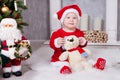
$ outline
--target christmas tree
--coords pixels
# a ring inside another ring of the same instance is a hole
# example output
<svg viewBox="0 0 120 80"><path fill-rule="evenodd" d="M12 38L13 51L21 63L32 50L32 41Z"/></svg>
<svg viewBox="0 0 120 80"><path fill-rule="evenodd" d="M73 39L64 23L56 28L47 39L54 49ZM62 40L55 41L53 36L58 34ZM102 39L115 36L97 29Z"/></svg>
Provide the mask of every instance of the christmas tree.
<svg viewBox="0 0 120 80"><path fill-rule="evenodd" d="M23 21L22 14L22 10L26 10L27 8L26 4L26 0L0 0L0 21L4 18L14 18L17 22L18 26L18 30L19 29L23 32L22 28L23 30L23 26L27 26L28 24L27 23Z"/></svg>

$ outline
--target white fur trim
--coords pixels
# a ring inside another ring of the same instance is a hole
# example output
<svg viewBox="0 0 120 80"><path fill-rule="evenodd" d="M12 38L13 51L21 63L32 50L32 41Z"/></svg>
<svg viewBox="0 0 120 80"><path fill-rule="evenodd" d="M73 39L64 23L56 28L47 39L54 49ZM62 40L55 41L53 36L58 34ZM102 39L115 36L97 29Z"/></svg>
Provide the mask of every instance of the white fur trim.
<svg viewBox="0 0 120 80"><path fill-rule="evenodd" d="M12 66L12 72L22 71L21 70L21 65L19 66Z"/></svg>
<svg viewBox="0 0 120 80"><path fill-rule="evenodd" d="M53 18L58 18L58 15L55 13L53 16Z"/></svg>
<svg viewBox="0 0 120 80"><path fill-rule="evenodd" d="M80 37L78 38L82 38L83 41L84 42L79 45L85 45L86 41L87 42L85 38L84 37Z"/></svg>
<svg viewBox="0 0 120 80"><path fill-rule="evenodd" d="M15 19L11 18L5 18L1 20L0 26L3 26L5 24L11 24L15 27L17 28L17 23Z"/></svg>
<svg viewBox="0 0 120 80"><path fill-rule="evenodd" d="M5 50L1 50L1 54L2 54L10 58L11 59L17 58L14 56L14 54L15 48L7 48L10 50L7 51Z"/></svg>
<svg viewBox="0 0 120 80"><path fill-rule="evenodd" d="M54 44L56 48L60 48L60 46L56 43L58 42L58 38L57 37L54 41Z"/></svg>
<svg viewBox="0 0 120 80"><path fill-rule="evenodd" d="M51 62L52 65L56 67L62 68L64 66L70 66L68 62L66 61L58 61L56 62Z"/></svg>
<svg viewBox="0 0 120 80"><path fill-rule="evenodd" d="M4 67L3 70L3 72L11 72L11 67Z"/></svg>
<svg viewBox="0 0 120 80"><path fill-rule="evenodd" d="M77 15L79 21L80 17L78 11L75 9L68 9L65 11L64 12L60 20L62 24L65 17L68 13L73 12Z"/></svg>

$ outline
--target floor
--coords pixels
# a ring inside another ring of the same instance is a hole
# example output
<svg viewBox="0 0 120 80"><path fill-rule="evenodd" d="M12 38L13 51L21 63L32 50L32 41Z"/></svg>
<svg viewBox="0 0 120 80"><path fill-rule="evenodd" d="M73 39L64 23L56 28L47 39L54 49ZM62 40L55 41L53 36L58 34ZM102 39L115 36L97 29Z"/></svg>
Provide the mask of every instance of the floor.
<svg viewBox="0 0 120 80"><path fill-rule="evenodd" d="M107 60L108 62L107 67L109 68L102 72L97 71L97 73L95 70L91 71L78 73L71 75L66 76L60 75L59 76L58 71L51 66L49 60L50 62L50 58L53 52L52 49L50 49L48 44L43 44L43 42L35 41L33 42L31 42L32 52L33 54L30 59L27 60L22 62L22 69L23 75L20 77L11 76L11 78L5 79L2 78L2 74L1 69L0 67L0 80L80 80L81 77L82 79L83 80L101 80L101 78L103 78L102 80L120 80L119 73L120 75L120 64L115 65L117 64L116 63L120 62L120 46L93 46L93 45L91 46L87 46L87 48L89 48L94 55L91 57L94 59L96 59L97 56L105 57ZM87 77L86 77L87 75L92 75ZM94 73L96 74L93 74Z"/></svg>

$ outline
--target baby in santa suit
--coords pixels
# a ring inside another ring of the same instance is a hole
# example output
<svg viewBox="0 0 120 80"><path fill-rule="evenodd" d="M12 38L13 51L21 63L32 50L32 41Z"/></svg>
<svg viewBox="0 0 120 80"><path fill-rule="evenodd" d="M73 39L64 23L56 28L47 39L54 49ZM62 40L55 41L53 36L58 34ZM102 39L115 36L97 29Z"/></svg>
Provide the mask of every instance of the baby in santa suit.
<svg viewBox="0 0 120 80"><path fill-rule="evenodd" d="M57 15L58 20L61 22L62 27L56 31L52 33L50 40L50 46L54 51L54 53L51 58L51 64L60 68L60 73L63 74L68 74L72 73L70 66L68 61L64 61L64 62L59 60L59 56L64 52L63 45L65 41L64 40L65 37L70 35L74 35L79 38L79 43L80 43L79 47L83 48L84 47L87 45L87 42L85 38L84 39L84 34L82 30L81 32L81 30L77 28L79 20L80 20L80 18L82 15L81 9L76 5L69 5L67 6L66 6L61 9L56 13ZM84 57L88 56L86 55L88 54L84 52L83 58Z"/></svg>
<svg viewBox="0 0 120 80"><path fill-rule="evenodd" d="M15 51L15 47L16 48L18 43L23 40L27 41L29 41L25 39L27 38L24 37L19 29L17 29L17 23L15 19L11 18L5 18L1 20L0 25L0 32L1 48L1 54L2 64L3 74L3 78L9 78L11 75L11 73L16 76L20 76L22 75L21 68L21 60L16 58L14 55Z"/></svg>

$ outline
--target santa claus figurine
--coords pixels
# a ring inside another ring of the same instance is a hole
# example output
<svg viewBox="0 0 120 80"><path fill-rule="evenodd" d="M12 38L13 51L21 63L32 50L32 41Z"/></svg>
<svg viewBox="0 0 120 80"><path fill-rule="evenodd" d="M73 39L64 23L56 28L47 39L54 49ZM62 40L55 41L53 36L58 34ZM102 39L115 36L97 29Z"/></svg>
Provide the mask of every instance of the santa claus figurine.
<svg viewBox="0 0 120 80"><path fill-rule="evenodd" d="M24 41L28 41L29 43L29 40L25 40L27 39L22 35L21 31L17 28L17 23L15 19L11 18L5 18L1 20L0 25L0 32L1 48L1 54L0 52L1 56L2 62L3 78L7 78L11 77L11 73L12 74L16 76L20 76L22 75L21 68L21 59L15 57L14 52L15 54L15 49L17 46L19 42Z"/></svg>

